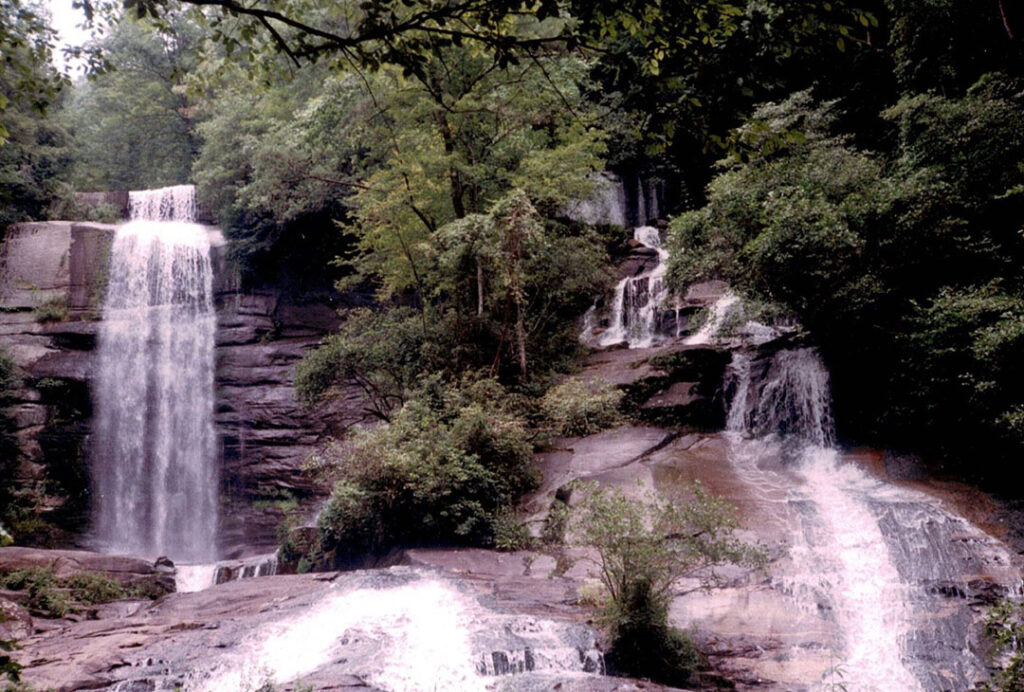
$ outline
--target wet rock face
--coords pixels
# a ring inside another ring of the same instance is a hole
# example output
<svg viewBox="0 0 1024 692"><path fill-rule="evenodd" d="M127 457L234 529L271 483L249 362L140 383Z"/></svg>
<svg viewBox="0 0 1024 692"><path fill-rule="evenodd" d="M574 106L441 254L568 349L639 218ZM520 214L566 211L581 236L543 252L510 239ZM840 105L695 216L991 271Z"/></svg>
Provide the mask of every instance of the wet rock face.
<svg viewBox="0 0 1024 692"><path fill-rule="evenodd" d="M330 435L340 435L345 428L363 420L362 401L357 391L326 404L310 407L298 400L293 385L296 364L328 333L337 328L339 306L326 296L304 299L286 298L281 291L267 290L251 294L228 289L217 296L218 324L216 335L216 390L215 421L222 451L224 493L233 500L224 517L224 555L231 558L244 552L265 551L276 546L276 527L281 517L271 506L253 510L252 503L266 504L291 497L303 497L320 491L302 470L305 460Z"/></svg>
<svg viewBox="0 0 1024 692"><path fill-rule="evenodd" d="M25 639L17 656L27 666L22 677L34 687L59 690L94 689L211 690L254 689L271 679L278 689L293 689L299 681L316 689L589 690L636 689L631 681L599 678L602 667L594 630L579 621L584 612L566 604L560 591L554 601L544 590L550 580L541 573L529 580L543 588L513 598L519 607L548 613L524 615L488 594L502 592L502 576L486 569L491 559L481 554L475 561L488 575L456 576L444 570L405 567L338 574L279 576L233 582L195 593L172 595L131 612L100 614L100 619L70 623ZM656 684L643 689L661 690Z"/></svg>
<svg viewBox="0 0 1024 692"><path fill-rule="evenodd" d="M7 233L0 249L0 342L21 369L25 385L13 402L11 416L19 450L12 479L20 491L36 493L34 504L44 508L44 517L61 530L27 539L46 545L76 545L89 521L88 444L92 413L91 386L96 374L96 341L115 226L91 223L47 222L14 225ZM356 393L323 407L308 408L297 400L292 386L295 364L338 324L339 295L293 296L283 286L243 291L219 231L210 229L218 323L216 335L216 428L221 447L225 556L263 552L275 544L280 512L268 503L317 492L300 467L327 433L340 434L346 426L362 420L362 401Z"/></svg>

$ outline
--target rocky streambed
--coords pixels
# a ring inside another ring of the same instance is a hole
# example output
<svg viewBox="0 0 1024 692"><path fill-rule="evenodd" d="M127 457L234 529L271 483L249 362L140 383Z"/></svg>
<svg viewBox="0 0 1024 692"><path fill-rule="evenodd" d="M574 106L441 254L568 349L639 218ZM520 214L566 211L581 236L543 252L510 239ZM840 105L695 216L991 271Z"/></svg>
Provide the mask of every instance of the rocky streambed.
<svg viewBox="0 0 1024 692"><path fill-rule="evenodd" d="M895 626L900 666L920 690L966 689L985 676L986 645L979 625L986 609L1016 587L1020 559L1006 546L998 509L983 494L957 483L930 480L913 459L873 450L837 451L827 467L803 467L793 445L724 427L736 393L731 361L740 345L705 346L668 339L649 349L600 349L586 359L581 378L599 377L623 388L635 423L583 438L556 439L537 457L544 485L522 503L522 518L538 532L555 502L573 502L573 481L594 481L639 497L648 491L673 499L695 480L737 506L748 538L764 544L773 560L764 570L724 570L722 585L708 592L680 582L669 614L674 625L692 631L715 671L709 678L740 689L813 690L828 671L852 658L866 634ZM648 683L600 677L599 642L580 594L592 591L593 566L583 550L554 549L541 552L500 553L478 550L413 550L394 557L388 569L237 580L193 593L174 593L152 601L119 601L58 620L33 619L18 603L18 594L0 594L9 636L19 639L26 682L42 689L254 689L271 679L283 690L303 684L319 689L423 689L401 671L412 671L438 689L660 689ZM308 411L297 402L291 383L293 364L334 325L332 307L271 291L247 293L228 281L218 287L217 420L224 464L225 556L267 551L279 514L256 502L315 492L301 471L302 461L323 438L360 419L358 396L339 402L338 410ZM51 516L67 527L83 519L72 497L87 485L82 465L89 431L88 391L95 336L89 297L96 291L83 267L102 262L101 242L110 229L85 223L16 227L5 244L4 267L19 266L21 284L5 269L0 335L28 376L13 413L21 451L17 472L20 485L66 492L46 498ZM856 549L886 556L891 579L876 592L899 598L898 618L852 619L848 554ZM800 345L797 336L785 335L754 347L744 347L754 391L770 377L775 354ZM35 563L54 568L117 572L107 556L37 552ZM678 334L681 320L721 298L723 286L703 286L673 319ZM157 564L136 560L129 569L147 579L167 579ZM0 550L0 569L25 567L26 554ZM41 321L40 309L63 300L70 311L56 320ZM876 528L838 535L836 526L853 517ZM865 669L848 669L848 689L866 689Z"/></svg>

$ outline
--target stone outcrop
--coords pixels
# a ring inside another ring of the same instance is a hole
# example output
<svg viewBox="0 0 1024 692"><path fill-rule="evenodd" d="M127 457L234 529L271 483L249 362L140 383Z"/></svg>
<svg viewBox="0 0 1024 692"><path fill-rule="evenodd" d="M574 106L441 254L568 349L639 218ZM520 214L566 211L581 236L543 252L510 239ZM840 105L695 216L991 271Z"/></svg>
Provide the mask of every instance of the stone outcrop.
<svg viewBox="0 0 1024 692"><path fill-rule="evenodd" d="M189 690L235 669L241 676L230 689L259 686L267 674L261 658L266 657L297 673L302 683L318 690L379 689L372 684L387 659L416 644L404 637L398 649L392 636L414 612L383 627L368 621L323 616L332 602L359 588L382 592L423 584L440 584L463 614L458 620L468 637L472 666L475 658L484 669L482 681L492 680L503 690L553 689L601 692L670 689L649 683L554 670L540 671L541 662L561 657L568 647L578 647L576 666L583 670L593 652L594 632L585 625L586 611L570 603L577 579L569 575L552 579L539 568L524 573L523 554L498 555L484 551L449 552L417 551L408 560L421 566L340 574L328 573L268 577L227 583L200 592L169 595L155 602L121 612L112 610L97 612L97 618L41 629L21 642L15 657L24 665L23 679L35 688L63 691L90 689L172 689L178 684ZM288 635L288 627L317 611L321 614L299 640ZM276 681L278 690L295 690L296 681L286 674ZM326 636L334 641L317 661L315 651ZM455 633L447 631L437 633L446 638ZM417 628L431 625L413 620Z"/></svg>
<svg viewBox="0 0 1024 692"><path fill-rule="evenodd" d="M81 550L50 550L22 547L0 547L0 573L32 568L43 568L51 570L57 579L64 579L82 572L101 573L126 587L138 587L148 593L170 593L175 590L174 567L166 558L153 562L133 557L110 555Z"/></svg>

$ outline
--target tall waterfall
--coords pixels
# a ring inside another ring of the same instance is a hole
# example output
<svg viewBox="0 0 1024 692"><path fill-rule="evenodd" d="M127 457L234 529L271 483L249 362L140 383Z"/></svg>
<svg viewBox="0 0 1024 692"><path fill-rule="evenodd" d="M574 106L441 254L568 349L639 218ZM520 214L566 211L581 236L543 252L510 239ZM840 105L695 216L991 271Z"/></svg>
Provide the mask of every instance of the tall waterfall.
<svg viewBox="0 0 1024 692"><path fill-rule="evenodd" d="M214 343L215 317L212 301L212 275L209 240L203 227L195 223L194 189L190 185L130 193L130 221L117 230L110 256L109 280L99 335L99 370L96 385L97 422L93 450L94 530L98 542L107 550L188 560L207 560L215 557L218 479L213 421Z"/></svg>
<svg viewBox="0 0 1024 692"><path fill-rule="evenodd" d="M804 611L834 620L838 636L834 652L845 673L844 683L850 692L865 690L933 691L968 688L986 677L985 665L972 650L978 616L964 596L970 589L967 580L983 574L1004 574L1011 560L1002 546L924 493L883 482L852 463L843 463L840 451L835 448L828 375L814 349L783 350L758 362L748 353L735 354L727 389L733 393L727 419L733 465L756 487L783 488L794 529L790 572L777 575L775 587L791 595ZM794 469L774 470L771 459L795 458Z"/></svg>

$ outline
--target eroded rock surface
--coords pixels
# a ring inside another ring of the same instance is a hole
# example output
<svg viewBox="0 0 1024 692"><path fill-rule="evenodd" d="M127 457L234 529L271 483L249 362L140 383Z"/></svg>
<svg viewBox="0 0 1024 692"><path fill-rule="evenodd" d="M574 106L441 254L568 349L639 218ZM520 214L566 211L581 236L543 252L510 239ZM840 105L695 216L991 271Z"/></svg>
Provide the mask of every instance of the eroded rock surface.
<svg viewBox="0 0 1024 692"><path fill-rule="evenodd" d="M556 590L494 598L487 592L510 593L496 586L509 576L477 555L473 577L446 569L403 567L347 573L280 576L234 582L191 594L173 594L131 613L74 623L24 639L16 657L25 665L24 679L34 687L62 691L94 689L252 689L271 679L283 690L294 689L297 680L318 690L408 688L412 680L426 689L475 690L660 690L665 688L635 681L598 677L601 661L595 650L595 633L582 622L582 611L564 603L565 595ZM553 607L538 614L538 602L550 602ZM534 585L546 584L546 575L531 578ZM431 562L430 554L414 559Z"/></svg>

